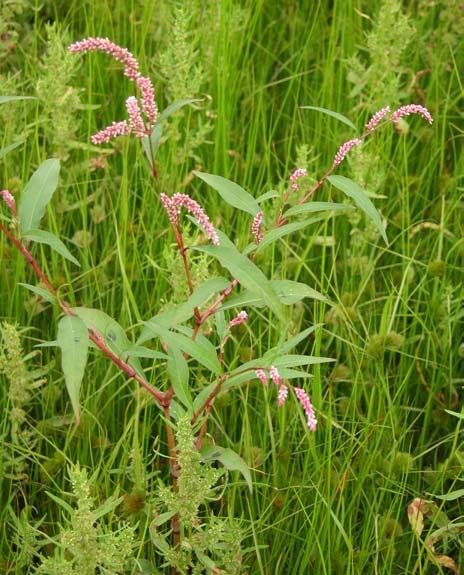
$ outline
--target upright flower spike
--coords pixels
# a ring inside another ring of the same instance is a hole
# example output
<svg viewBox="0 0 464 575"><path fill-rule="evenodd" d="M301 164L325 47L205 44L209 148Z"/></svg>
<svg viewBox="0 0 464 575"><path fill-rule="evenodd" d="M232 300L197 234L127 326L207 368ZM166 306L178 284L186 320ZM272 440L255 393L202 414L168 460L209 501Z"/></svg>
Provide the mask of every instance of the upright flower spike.
<svg viewBox="0 0 464 575"><path fill-rule="evenodd" d="M333 167L340 165L347 155L352 148L362 143L361 139L356 138L351 140L350 140L341 145L335 156L333 163Z"/></svg>
<svg viewBox="0 0 464 575"><path fill-rule="evenodd" d="M155 99L154 93L154 89L150 78L139 75L136 80L136 83L140 91L141 97L141 101L142 109L147 118L150 125L154 125L157 119L158 114L158 110Z"/></svg>
<svg viewBox="0 0 464 575"><path fill-rule="evenodd" d="M236 317L229 322L229 328L235 327L239 325L240 325L248 320L248 315L246 311L243 310L239 312L239 313Z"/></svg>
<svg viewBox="0 0 464 575"><path fill-rule="evenodd" d="M260 230L260 228L263 218L263 212L259 211L254 218L251 227L251 232L254 238L256 244L259 244L262 240L264 236Z"/></svg>
<svg viewBox="0 0 464 575"><path fill-rule="evenodd" d="M374 114L365 126L367 132L372 132L377 126L384 117L391 111L389 106L386 106Z"/></svg>
<svg viewBox="0 0 464 575"><path fill-rule="evenodd" d="M299 401L302 406L307 418L308 426L312 432L316 431L317 425L317 420L315 415L315 411L313 407L309 396L303 388L294 387L295 394Z"/></svg>
<svg viewBox="0 0 464 575"><path fill-rule="evenodd" d="M10 210L13 215L16 216L17 214L16 207L16 203L14 198L12 194L6 189L5 189L0 192L0 194L4 202Z"/></svg>
<svg viewBox="0 0 464 575"><path fill-rule="evenodd" d="M258 370L255 370L255 374L260 380L263 384L263 385L267 385L268 381L267 380L267 376L264 370L260 369L256 369Z"/></svg>
<svg viewBox="0 0 464 575"><path fill-rule="evenodd" d="M431 124L433 123L433 118L428 110L424 106L413 104L409 104L411 105L406 105L399 108L394 112L391 117L391 121L394 123L398 122L402 117L407 116L411 114L419 114L427 121Z"/></svg>
<svg viewBox="0 0 464 575"><path fill-rule="evenodd" d="M307 175L307 170L304 168L299 168L295 170L294 170L290 177L291 185L291 189L295 191L299 189L298 180L302 177Z"/></svg>
<svg viewBox="0 0 464 575"><path fill-rule="evenodd" d="M206 234L214 245L218 245L220 244L218 235L208 216L200 205L186 194L176 193L170 198L164 194L160 196L168 214L171 223L175 228L179 222L179 215L181 208L185 209L195 217L203 228Z"/></svg>

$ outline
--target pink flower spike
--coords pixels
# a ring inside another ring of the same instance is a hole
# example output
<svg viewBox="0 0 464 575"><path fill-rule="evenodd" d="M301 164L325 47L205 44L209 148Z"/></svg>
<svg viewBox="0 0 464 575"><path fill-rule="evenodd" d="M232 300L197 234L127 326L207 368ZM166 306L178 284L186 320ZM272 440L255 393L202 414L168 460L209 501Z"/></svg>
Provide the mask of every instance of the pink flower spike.
<svg viewBox="0 0 464 575"><path fill-rule="evenodd" d="M158 114L158 109L155 101L154 90L151 79L150 78L139 75L136 80L137 85L140 90L141 98L142 109L147 118L151 127L155 124Z"/></svg>
<svg viewBox="0 0 464 575"><path fill-rule="evenodd" d="M255 372L256 376L260 379L263 384L263 385L267 385L267 377L265 371L261 369L256 369Z"/></svg>
<svg viewBox="0 0 464 575"><path fill-rule="evenodd" d="M218 235L209 218L200 205L186 194L176 193L169 199L165 194L161 194L161 199L168 213L168 216L171 222L175 227L178 223L178 215L182 207L192 214L203 228L206 234L214 245L218 245L220 244Z"/></svg>
<svg viewBox="0 0 464 575"><path fill-rule="evenodd" d="M300 402L306 415L307 419L308 426L312 432L316 431L317 425L317 421L314 409L311 402L310 398L304 389L296 387L294 389L296 396Z"/></svg>
<svg viewBox="0 0 464 575"><path fill-rule="evenodd" d="M389 106L386 106L374 114L369 121L365 126L365 127L368 132L372 132L383 118L391 111Z"/></svg>
<svg viewBox="0 0 464 575"><path fill-rule="evenodd" d="M391 116L391 121L395 123L401 118L408 115L413 114L418 114L420 115L431 124L433 123L433 118L428 110L424 107L420 105L413 104L399 107Z"/></svg>
<svg viewBox="0 0 464 575"><path fill-rule="evenodd" d="M239 325L247 321L248 319L248 315L246 311L243 310L239 312L239 313L236 317L229 322L229 328L231 328Z"/></svg>
<svg viewBox="0 0 464 575"><path fill-rule="evenodd" d="M333 167L338 166L343 161L350 150L357 145L361 144L361 139L357 138L350 140L341 145L334 159L333 163Z"/></svg>
<svg viewBox="0 0 464 575"><path fill-rule="evenodd" d="M130 127L126 121L119 122L113 122L111 125L100 131L91 137L92 144L99 144L107 142L116 137L129 134L130 132Z"/></svg>
<svg viewBox="0 0 464 575"><path fill-rule="evenodd" d="M17 214L16 207L16 203L14 198L12 194L6 189L5 189L0 192L0 194L4 202L10 210L15 217Z"/></svg>
<svg viewBox="0 0 464 575"><path fill-rule="evenodd" d="M274 384L280 386L282 383L282 379L276 367L272 366L270 367L269 373L270 377Z"/></svg>
<svg viewBox="0 0 464 575"><path fill-rule="evenodd" d="M290 177L290 181L292 182L291 186L292 190L296 190L295 191L299 189L299 184L298 186L297 180L302 177L307 175L307 170L304 168L299 168L295 170L294 171Z"/></svg>
<svg viewBox="0 0 464 575"><path fill-rule="evenodd" d="M133 96L126 99L126 108L129 115L129 123L131 131L139 138L143 138L146 134L146 132L144 124L137 99Z"/></svg>
<svg viewBox="0 0 464 575"><path fill-rule="evenodd" d="M90 37L74 43L68 47L68 51L74 53L83 53L96 51L100 51L109 54L118 61L124 64L124 74L132 80L136 80L139 74L138 70L140 66L138 62L129 50L121 47L111 41L107 38L97 37Z"/></svg>
<svg viewBox="0 0 464 575"><path fill-rule="evenodd" d="M264 236L260 230L260 228L263 218L263 212L259 211L254 218L252 224L251 228L251 232L255 240L255 243L258 244L261 242Z"/></svg>
<svg viewBox="0 0 464 575"><path fill-rule="evenodd" d="M279 388L278 397L278 405L279 407L283 406L285 402L288 395L288 388L285 384L281 384Z"/></svg>

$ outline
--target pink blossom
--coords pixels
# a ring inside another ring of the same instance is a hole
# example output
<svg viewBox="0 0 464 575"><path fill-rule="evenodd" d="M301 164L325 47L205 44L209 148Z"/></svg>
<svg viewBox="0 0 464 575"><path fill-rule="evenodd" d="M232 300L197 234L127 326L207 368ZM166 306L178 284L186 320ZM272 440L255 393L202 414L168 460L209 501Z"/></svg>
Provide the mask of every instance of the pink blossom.
<svg viewBox="0 0 464 575"><path fill-rule="evenodd" d="M140 75L137 76L136 82L141 94L141 99L142 109L147 118L151 127L155 124L158 114L158 109L155 101L154 90L151 79Z"/></svg>
<svg viewBox="0 0 464 575"><path fill-rule="evenodd" d="M295 170L294 171L290 177L290 181L292 182L291 187L294 190L298 190L299 188L297 181L300 178L307 175L307 170L304 168L299 168Z"/></svg>
<svg viewBox="0 0 464 575"><path fill-rule="evenodd" d="M263 384L263 385L267 385L267 376L264 370L260 369L256 369L255 372L256 376L260 379Z"/></svg>
<svg viewBox="0 0 464 575"><path fill-rule="evenodd" d="M285 384L281 384L279 388L278 397L278 405L279 407L283 406L285 402L288 395L288 388Z"/></svg>
<svg viewBox="0 0 464 575"><path fill-rule="evenodd" d="M300 402L306 415L307 419L308 426L312 432L316 431L317 421L314 409L312 404L310 398L304 389L296 387L294 389L296 396Z"/></svg>
<svg viewBox="0 0 464 575"><path fill-rule="evenodd" d="M229 322L229 328L231 328L239 325L247 321L248 319L248 315L246 311L243 310L239 312L239 313L236 317Z"/></svg>
<svg viewBox="0 0 464 575"><path fill-rule="evenodd" d="M358 137L354 139L350 140L341 145L334 159L333 164L334 167L339 165L344 159L350 150L354 147L358 145L362 142Z"/></svg>
<svg viewBox="0 0 464 575"><path fill-rule="evenodd" d="M0 192L1 197L2 196L3 200L12 213L16 216L17 213L16 208L16 203L14 198L12 194L6 189L5 189Z"/></svg>
<svg viewBox="0 0 464 575"><path fill-rule="evenodd" d="M269 373L270 377L274 384L278 385L279 387L282 383L282 379L276 367L272 366L270 367Z"/></svg>
<svg viewBox="0 0 464 575"><path fill-rule="evenodd" d="M413 114L418 114L420 115L431 124L433 123L433 118L428 110L424 107L420 105L413 104L409 105L403 106L399 108L392 114L391 118L392 122L397 122L401 118L408 115Z"/></svg>
<svg viewBox="0 0 464 575"><path fill-rule="evenodd" d="M142 138L146 135L146 131L144 123L141 114L139 106L137 99L133 96L126 99L126 108L129 115L129 124L132 134L133 132L137 138Z"/></svg>
<svg viewBox="0 0 464 575"><path fill-rule="evenodd" d="M210 239L214 245L219 245L219 239L217 233L208 217L200 205L186 194L176 193L170 198L164 194L159 195L166 209L170 221L173 226L177 227L179 220L179 214L182 207L193 215L204 229L206 234Z"/></svg>
<svg viewBox="0 0 464 575"><path fill-rule="evenodd" d="M130 133L130 127L126 121L122 121L118 122L114 122L109 126L108 126L91 137L92 144L98 144L102 143L107 142L114 138L122 135L126 135Z"/></svg>
<svg viewBox="0 0 464 575"><path fill-rule="evenodd" d="M369 121L365 126L365 127L368 132L372 132L383 118L391 111L389 106L386 106L374 114Z"/></svg>
<svg viewBox="0 0 464 575"><path fill-rule="evenodd" d="M252 224L251 228L251 232L255 240L255 243L258 244L261 242L264 236L260 230L260 228L263 218L263 212L259 211L254 218Z"/></svg>
<svg viewBox="0 0 464 575"><path fill-rule="evenodd" d="M139 63L128 49L121 47L111 41L107 38L97 37L90 37L74 43L69 46L68 50L73 53L83 53L96 51L100 51L109 54L118 61L124 64L124 74L132 80L135 80L138 76Z"/></svg>

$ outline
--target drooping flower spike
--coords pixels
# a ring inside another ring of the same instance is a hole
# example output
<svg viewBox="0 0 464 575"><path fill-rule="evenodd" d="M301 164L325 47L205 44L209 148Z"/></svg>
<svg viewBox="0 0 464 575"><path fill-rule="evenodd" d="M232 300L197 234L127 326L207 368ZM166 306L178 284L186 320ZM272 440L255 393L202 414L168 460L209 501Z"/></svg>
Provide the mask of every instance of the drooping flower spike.
<svg viewBox="0 0 464 575"><path fill-rule="evenodd" d="M17 215L16 208L16 203L14 198L12 194L6 189L5 189L0 192L0 194L4 202L10 210L15 217Z"/></svg>
<svg viewBox="0 0 464 575"><path fill-rule="evenodd" d="M209 218L201 206L194 200L185 194L177 193L170 197L161 192L160 197L162 202L167 212L170 221L174 228L177 228L179 223L179 216L181 208L185 209L195 217L203 228L206 234L214 245L220 245L219 238L216 231Z"/></svg>
<svg viewBox="0 0 464 575"><path fill-rule="evenodd" d="M139 64L130 51L117 45L107 38L91 37L72 44L67 49L73 53L82 53L98 51L107 53L124 65L124 75L136 84L140 93L140 105L136 97L129 97L126 101L126 106L129 116L129 122L116 122L92 136L92 143L97 144L106 142L115 137L132 133L139 139L150 134L158 116L158 110L155 99L153 86L150 78L141 75L139 71Z"/></svg>
<svg viewBox="0 0 464 575"><path fill-rule="evenodd" d="M351 140L350 140L341 145L335 156L333 163L333 167L340 165L347 155L352 148L362 143L362 139L356 138Z"/></svg>
<svg viewBox="0 0 464 575"><path fill-rule="evenodd" d="M317 420L315 415L315 411L312 404L309 396L304 389L296 387L294 389L295 394L299 401L302 406L307 418L308 426L312 432L316 431L317 425Z"/></svg>
<svg viewBox="0 0 464 575"><path fill-rule="evenodd" d="M389 106L386 106L374 114L365 126L367 132L372 132L377 126L384 117L391 111Z"/></svg>
<svg viewBox="0 0 464 575"><path fill-rule="evenodd" d="M255 374L260 380L263 384L263 385L267 385L268 382L267 377L267 376L264 370L260 369L256 369L258 370L255 370Z"/></svg>
<svg viewBox="0 0 464 575"><path fill-rule="evenodd" d="M248 315L246 311L243 310L238 313L238 315L229 322L229 328L235 327L242 324L248 320Z"/></svg>
<svg viewBox="0 0 464 575"><path fill-rule="evenodd" d="M298 190L299 188L298 180L302 177L307 175L307 170L304 168L299 168L295 170L294 171L290 176L291 186L292 190Z"/></svg>
<svg viewBox="0 0 464 575"><path fill-rule="evenodd" d="M433 123L433 118L428 110L424 106L413 104L409 104L411 105L406 105L399 108L392 114L391 119L393 123L398 122L399 119L405 116L412 114L419 114L427 121L431 124Z"/></svg>
<svg viewBox="0 0 464 575"><path fill-rule="evenodd" d="M264 236L260 230L260 228L263 218L263 212L259 211L254 218L252 224L251 228L251 232L254 238L256 244L259 244L262 240Z"/></svg>

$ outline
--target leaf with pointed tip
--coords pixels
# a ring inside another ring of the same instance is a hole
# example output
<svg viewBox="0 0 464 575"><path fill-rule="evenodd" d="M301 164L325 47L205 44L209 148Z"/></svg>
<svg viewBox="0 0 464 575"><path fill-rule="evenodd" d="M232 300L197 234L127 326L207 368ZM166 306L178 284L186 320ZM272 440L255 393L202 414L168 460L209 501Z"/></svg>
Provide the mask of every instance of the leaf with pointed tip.
<svg viewBox="0 0 464 575"><path fill-rule="evenodd" d="M142 139L142 144L150 165L152 166L152 159L155 158L160 145L163 132L162 125L157 123L154 127L150 136L144 136Z"/></svg>
<svg viewBox="0 0 464 575"><path fill-rule="evenodd" d="M189 371L188 364L180 350L174 347L170 347L168 354L167 369L170 381L174 391L175 396L187 409L191 410L193 406L193 401L189 386Z"/></svg>
<svg viewBox="0 0 464 575"><path fill-rule="evenodd" d="M365 192L357 183L350 179L343 176L336 175L328 177L329 182L335 187L354 200L357 205L369 218L374 224L378 230L386 244L388 245L388 239L379 213Z"/></svg>
<svg viewBox="0 0 464 575"><path fill-rule="evenodd" d="M251 493L252 491L252 480L250 471L247 464L241 456L231 449L218 446L214 446L201 451L202 458L204 461L213 460L217 460L227 469L233 471L239 471L244 478Z"/></svg>
<svg viewBox="0 0 464 575"><path fill-rule="evenodd" d="M40 297L45 300L50 302L51 303L56 303L56 297L47 290L40 287L24 283L19 283L19 285L27 289Z"/></svg>
<svg viewBox="0 0 464 575"><path fill-rule="evenodd" d="M343 115L337 112L327 109L319 107L313 106L300 106L301 109L308 109L320 112L335 118L347 125L356 131L357 129L355 125L347 118Z"/></svg>
<svg viewBox="0 0 464 575"><path fill-rule="evenodd" d="M38 228L41 220L45 213L46 208L54 193L58 184L59 173L60 169L60 162L56 159L48 159L41 164L34 173L26 185L20 200L18 210L19 225L21 233L24 234L31 230Z"/></svg>
<svg viewBox="0 0 464 575"><path fill-rule="evenodd" d="M9 102L13 101L28 100L33 100L37 99L35 97L25 96L0 96L0 104Z"/></svg>
<svg viewBox="0 0 464 575"><path fill-rule="evenodd" d="M310 213L314 213L324 211L330 212L341 211L348 211L353 209L353 206L347 204L343 204L330 202L318 202L310 202L295 206L287 210L284 215L286 218L292 216Z"/></svg>
<svg viewBox="0 0 464 575"><path fill-rule="evenodd" d="M258 252L268 245L269 245L282 238L296 231L299 231L312 224L325 220L325 216L317 216L302 221L289 223L279 227L274 228L265 234L263 238L257 247L255 252Z"/></svg>
<svg viewBox="0 0 464 575"><path fill-rule="evenodd" d="M1 149L0 150L0 159L1 159L10 152L20 146L25 142L25 138L21 138L21 139Z"/></svg>
<svg viewBox="0 0 464 575"><path fill-rule="evenodd" d="M195 175L201 179L218 192L225 202L238 209L249 213L254 217L260 210L259 205L253 196L237 184L223 177L211 174L195 171Z"/></svg>
<svg viewBox="0 0 464 575"><path fill-rule="evenodd" d="M158 124L162 122L171 116L179 110L187 105L198 102L203 101L200 99L182 99L173 102L166 107L159 115L156 123Z"/></svg>
<svg viewBox="0 0 464 575"><path fill-rule="evenodd" d="M47 231L38 229L30 229L24 234L24 238L31 241L48 245L55 251L76 265L80 267L79 261L73 256L65 245L58 237L51 233Z"/></svg>
<svg viewBox="0 0 464 575"><path fill-rule="evenodd" d="M88 352L88 330L84 322L79 318L75 316L65 316L60 321L58 325L57 343L61 350L62 362L62 367L65 378L66 386L78 425L80 420L80 410L79 399L80 389L87 362Z"/></svg>

